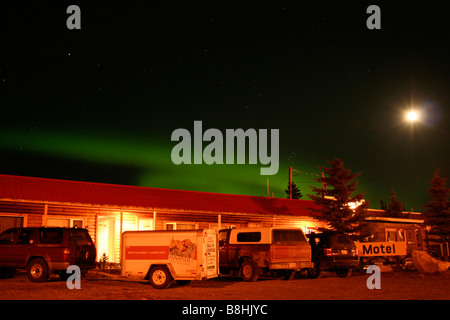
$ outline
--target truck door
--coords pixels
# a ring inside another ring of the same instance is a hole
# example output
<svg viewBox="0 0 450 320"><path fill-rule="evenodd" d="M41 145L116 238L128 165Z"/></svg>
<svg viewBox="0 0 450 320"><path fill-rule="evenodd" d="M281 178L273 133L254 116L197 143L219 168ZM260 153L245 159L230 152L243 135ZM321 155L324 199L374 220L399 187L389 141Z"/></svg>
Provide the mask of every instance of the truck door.
<svg viewBox="0 0 450 320"><path fill-rule="evenodd" d="M6 266L15 266L14 259L14 252L16 240L17 236L19 232L19 229L10 229L3 232L0 236L0 264Z"/></svg>
<svg viewBox="0 0 450 320"><path fill-rule="evenodd" d="M31 229L22 229L19 234L16 244L12 246L14 246L13 251L11 255L12 260L15 265L25 266L28 258L30 256L33 249L33 244L35 241L34 237L35 231Z"/></svg>
<svg viewBox="0 0 450 320"><path fill-rule="evenodd" d="M218 234L218 239L219 245L218 243L219 249L219 265L222 267L228 267L228 242L229 234L230 230L226 229L224 230L220 230Z"/></svg>

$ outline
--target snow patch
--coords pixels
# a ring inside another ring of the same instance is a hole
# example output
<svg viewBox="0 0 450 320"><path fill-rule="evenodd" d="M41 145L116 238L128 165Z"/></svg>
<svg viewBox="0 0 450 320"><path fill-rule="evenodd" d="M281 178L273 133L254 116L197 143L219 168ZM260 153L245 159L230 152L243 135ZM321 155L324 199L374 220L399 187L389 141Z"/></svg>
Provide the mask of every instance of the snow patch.
<svg viewBox="0 0 450 320"><path fill-rule="evenodd" d="M450 262L446 262L438 260L432 257L423 251L413 250L412 253L412 259L417 270L422 273L430 273L443 272L450 268Z"/></svg>

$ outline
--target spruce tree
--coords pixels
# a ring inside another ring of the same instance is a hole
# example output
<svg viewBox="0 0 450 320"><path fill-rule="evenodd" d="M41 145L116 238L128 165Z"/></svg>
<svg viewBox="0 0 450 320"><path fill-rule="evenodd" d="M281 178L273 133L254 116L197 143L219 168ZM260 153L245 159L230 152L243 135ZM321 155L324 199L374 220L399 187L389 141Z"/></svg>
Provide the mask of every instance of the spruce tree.
<svg viewBox="0 0 450 320"><path fill-rule="evenodd" d="M436 170L433 177L430 182L432 187L426 190L432 199L425 205L426 211L424 212L425 224L430 227L429 235L434 235L438 237L437 242L446 242L450 241L450 206L449 201L450 189L446 187L446 178L441 177L438 170Z"/></svg>
<svg viewBox="0 0 450 320"><path fill-rule="evenodd" d="M314 180L322 183L322 188L311 187L315 195L308 195L321 209L310 209L316 219L326 222L331 230L351 234L356 233L360 228L360 224L365 218L367 213L368 203L363 201L365 193L353 194L357 189L357 181L353 181L361 174L357 173L352 174L350 169L345 168L342 160L338 159L328 162L332 167L318 167L323 171L323 176ZM361 203L358 207L352 208L348 203Z"/></svg>
<svg viewBox="0 0 450 320"><path fill-rule="evenodd" d="M401 218L405 217L404 208L404 204L400 202L397 198L397 193L393 191L392 190L390 199L386 209L385 210L385 216L388 217Z"/></svg>
<svg viewBox="0 0 450 320"><path fill-rule="evenodd" d="M299 199L303 196L298 186L293 182L292 183L292 199ZM289 198L289 185L288 185L286 190L285 191L286 195L287 193L287 198Z"/></svg>

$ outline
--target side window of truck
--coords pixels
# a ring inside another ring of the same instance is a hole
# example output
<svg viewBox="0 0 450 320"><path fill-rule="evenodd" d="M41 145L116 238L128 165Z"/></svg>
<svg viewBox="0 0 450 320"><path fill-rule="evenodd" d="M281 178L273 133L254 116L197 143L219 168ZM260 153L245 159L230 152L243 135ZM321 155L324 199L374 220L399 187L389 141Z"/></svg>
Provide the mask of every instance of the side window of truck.
<svg viewBox="0 0 450 320"><path fill-rule="evenodd" d="M218 235L219 247L223 247L226 243L226 241L228 230L224 230L220 231Z"/></svg>
<svg viewBox="0 0 450 320"><path fill-rule="evenodd" d="M15 230L6 231L0 235L0 244L7 244L5 245L12 244L18 232L18 230L17 229L13 229Z"/></svg>
<svg viewBox="0 0 450 320"><path fill-rule="evenodd" d="M33 230L22 230L17 241L17 244L32 244L33 242L31 239L31 237Z"/></svg>
<svg viewBox="0 0 450 320"><path fill-rule="evenodd" d="M63 231L60 229L41 229L39 236L40 238L40 242L43 243L61 243L63 239Z"/></svg>
<svg viewBox="0 0 450 320"><path fill-rule="evenodd" d="M259 242L261 239L261 232L241 232L237 234L237 242Z"/></svg>

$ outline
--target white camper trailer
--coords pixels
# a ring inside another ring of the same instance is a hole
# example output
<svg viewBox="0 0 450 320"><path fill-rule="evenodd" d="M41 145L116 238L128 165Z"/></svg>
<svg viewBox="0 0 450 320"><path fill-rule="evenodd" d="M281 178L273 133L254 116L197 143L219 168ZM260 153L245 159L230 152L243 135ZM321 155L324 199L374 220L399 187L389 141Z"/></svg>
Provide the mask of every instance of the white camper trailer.
<svg viewBox="0 0 450 320"><path fill-rule="evenodd" d="M122 234L122 259L121 263L122 269L122 276L139 279L148 279L153 287L160 289L169 287L172 280L183 282L193 280L205 280L211 278L217 277L219 273L217 235L217 231L205 229L203 230L151 231L127 231Z"/></svg>

